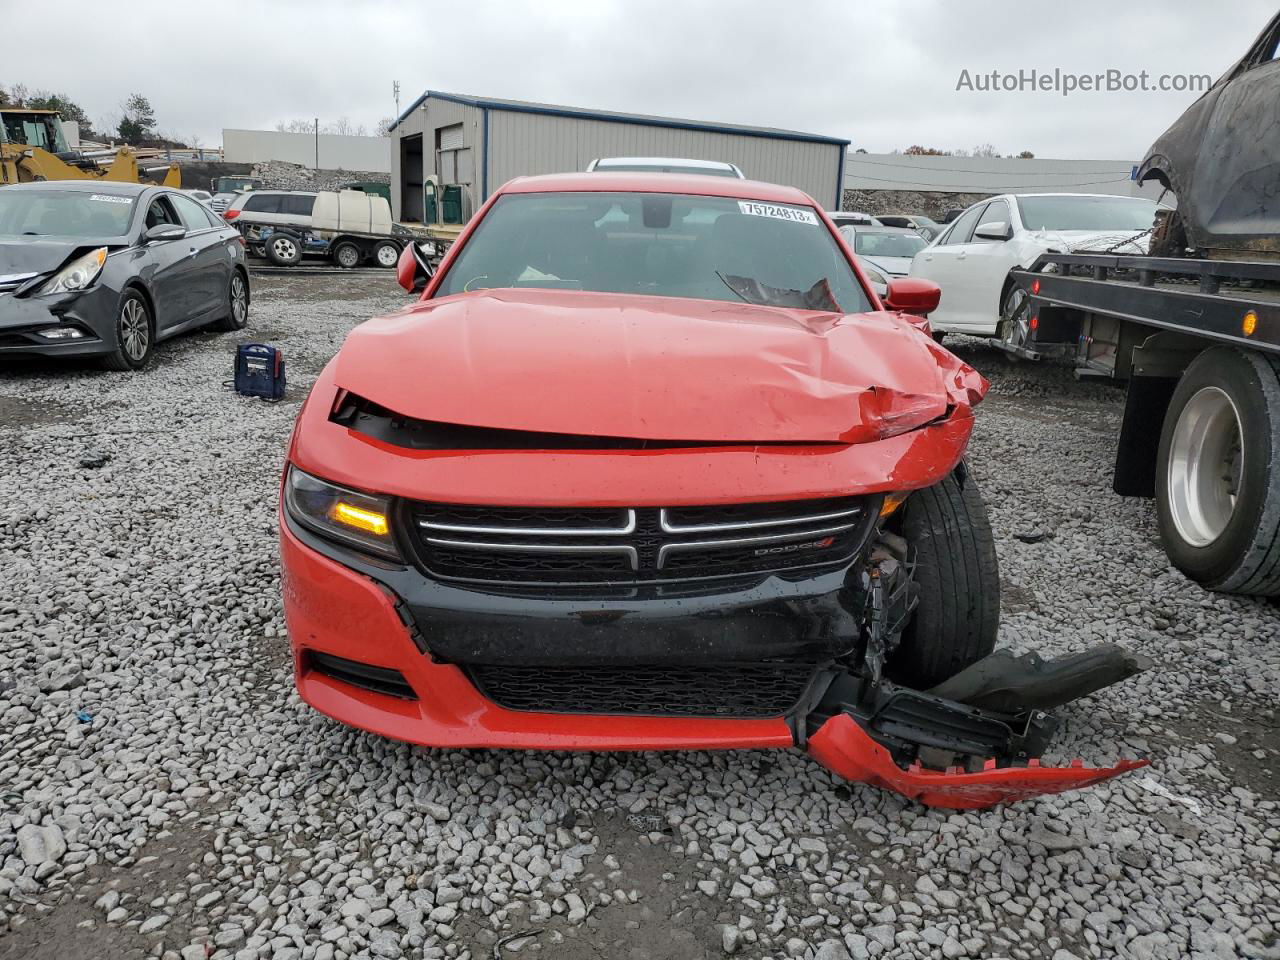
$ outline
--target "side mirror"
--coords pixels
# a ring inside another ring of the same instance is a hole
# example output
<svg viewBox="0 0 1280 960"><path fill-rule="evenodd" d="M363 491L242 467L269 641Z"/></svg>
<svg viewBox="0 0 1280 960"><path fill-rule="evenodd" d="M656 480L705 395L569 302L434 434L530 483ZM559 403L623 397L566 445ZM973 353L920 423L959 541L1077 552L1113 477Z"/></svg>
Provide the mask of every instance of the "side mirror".
<svg viewBox="0 0 1280 960"><path fill-rule="evenodd" d="M397 265L397 280L406 291L412 293L420 293L427 285L436 270L429 259L435 254L435 244L428 242L410 241L401 252Z"/></svg>
<svg viewBox="0 0 1280 960"><path fill-rule="evenodd" d="M146 242L163 242L181 239L186 235L186 230L181 226L174 224L158 224L145 231L144 238Z"/></svg>
<svg viewBox="0 0 1280 960"><path fill-rule="evenodd" d="M939 285L923 279L911 277L899 277L890 279L888 284L887 295L883 300L887 309L924 317L938 308L941 292Z"/></svg>
<svg viewBox="0 0 1280 960"><path fill-rule="evenodd" d="M981 239L997 241L1003 241L1010 238L1010 232L1009 223L1002 221L994 221L979 225L974 234L975 239Z"/></svg>

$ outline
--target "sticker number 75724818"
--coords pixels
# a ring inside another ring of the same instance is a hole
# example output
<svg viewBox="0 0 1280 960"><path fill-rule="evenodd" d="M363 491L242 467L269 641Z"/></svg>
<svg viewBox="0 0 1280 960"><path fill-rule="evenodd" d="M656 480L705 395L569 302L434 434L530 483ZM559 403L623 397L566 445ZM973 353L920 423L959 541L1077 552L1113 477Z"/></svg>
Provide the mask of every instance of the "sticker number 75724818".
<svg viewBox="0 0 1280 960"><path fill-rule="evenodd" d="M740 200L739 205L741 213L754 216L766 217L815 226L818 226L819 221L813 212L805 209L750 201Z"/></svg>

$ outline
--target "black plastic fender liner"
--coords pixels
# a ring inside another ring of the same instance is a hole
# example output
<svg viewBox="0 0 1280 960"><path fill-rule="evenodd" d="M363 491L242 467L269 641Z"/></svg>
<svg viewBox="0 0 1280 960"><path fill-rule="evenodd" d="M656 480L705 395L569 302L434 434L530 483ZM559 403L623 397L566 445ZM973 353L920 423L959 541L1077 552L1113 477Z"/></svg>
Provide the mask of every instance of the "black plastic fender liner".
<svg viewBox="0 0 1280 960"><path fill-rule="evenodd" d="M1035 653L1016 655L1007 650L997 650L926 692L934 696L985 709L1014 713L1030 710L1050 710L1153 667L1151 659L1113 644L1101 644L1082 652L1047 661Z"/></svg>

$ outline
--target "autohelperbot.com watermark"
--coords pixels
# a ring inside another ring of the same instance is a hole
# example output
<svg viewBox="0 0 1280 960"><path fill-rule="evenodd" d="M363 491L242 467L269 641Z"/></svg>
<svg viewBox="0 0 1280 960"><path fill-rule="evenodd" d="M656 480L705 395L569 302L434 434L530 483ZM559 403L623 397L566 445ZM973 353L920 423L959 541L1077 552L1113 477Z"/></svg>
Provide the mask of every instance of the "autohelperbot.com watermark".
<svg viewBox="0 0 1280 960"><path fill-rule="evenodd" d="M1203 92L1213 85L1213 78L1206 74L1174 73L1152 73L1146 70L1131 72L1113 68L1098 72L1082 73L1053 69L1026 68L1015 71L972 71L962 68L955 87L957 92L995 93L1032 92L1057 93L1064 97L1077 93L1188 92Z"/></svg>

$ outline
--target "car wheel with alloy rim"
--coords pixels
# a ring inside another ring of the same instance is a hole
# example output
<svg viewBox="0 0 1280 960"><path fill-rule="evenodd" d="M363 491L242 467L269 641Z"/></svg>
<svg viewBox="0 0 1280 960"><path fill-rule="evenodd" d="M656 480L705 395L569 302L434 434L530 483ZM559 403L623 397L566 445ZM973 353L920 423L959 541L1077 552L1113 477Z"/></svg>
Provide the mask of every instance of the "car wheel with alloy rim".
<svg viewBox="0 0 1280 960"><path fill-rule="evenodd" d="M243 329L247 325L249 308L249 288L247 278L241 270L234 269L228 287L228 313L214 324L215 328L224 331L231 331Z"/></svg>
<svg viewBox="0 0 1280 960"><path fill-rule="evenodd" d="M128 289L123 295L118 306L115 327L115 343L113 351L103 357L103 364L109 369L119 371L139 370L145 366L149 359L153 348L154 330L150 310L143 295L137 289Z"/></svg>

